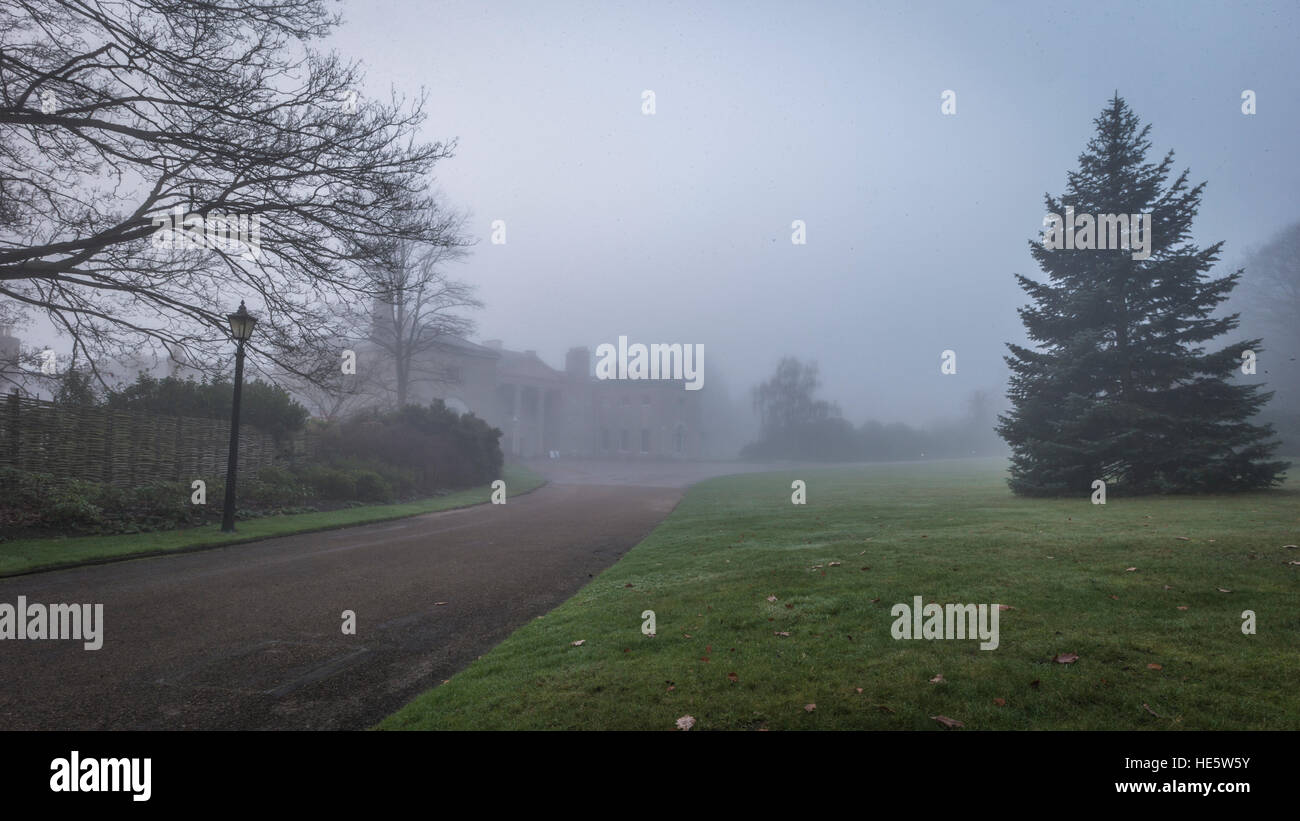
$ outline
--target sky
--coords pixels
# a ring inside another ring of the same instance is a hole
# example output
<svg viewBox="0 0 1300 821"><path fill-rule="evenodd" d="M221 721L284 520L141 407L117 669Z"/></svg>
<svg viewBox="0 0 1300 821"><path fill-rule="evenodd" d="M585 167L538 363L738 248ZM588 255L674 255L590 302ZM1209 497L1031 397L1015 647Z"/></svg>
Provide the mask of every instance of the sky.
<svg viewBox="0 0 1300 821"><path fill-rule="evenodd" d="M1153 160L1173 148L1176 172L1190 167L1192 182L1208 181L1194 235L1200 245L1225 240L1224 261L1232 264L1296 218L1300 84L1296 55L1300 3L1056 3L497 2L349 0L341 5L345 21L327 44L366 66L364 96L427 95L426 139L458 139L456 156L438 165L436 184L454 205L468 211L476 248L453 272L479 289L476 340L500 338L509 349L532 349L557 368L570 347L628 340L704 345L706 384L743 398L787 354L820 364L824 397L838 401L848 419L923 422L956 415L976 388L1004 394L1006 343L1025 341L1016 309L1029 302L1012 275L1038 275L1027 246L1041 231L1045 193L1061 194L1101 110L1117 91L1152 129ZM955 351L957 374L940 374L942 351ZM945 89L956 92L956 114L940 112ZM1240 111L1245 88L1256 93L1256 114ZM806 245L790 242L795 219L806 224ZM494 220L505 220L506 243L491 243ZM646 90L654 92L654 114L642 113Z"/></svg>

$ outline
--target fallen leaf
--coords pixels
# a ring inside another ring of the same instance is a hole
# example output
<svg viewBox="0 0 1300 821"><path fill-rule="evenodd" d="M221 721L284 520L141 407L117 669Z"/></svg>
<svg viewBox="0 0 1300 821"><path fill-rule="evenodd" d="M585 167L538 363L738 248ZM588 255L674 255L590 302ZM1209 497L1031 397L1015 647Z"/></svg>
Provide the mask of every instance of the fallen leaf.
<svg viewBox="0 0 1300 821"><path fill-rule="evenodd" d="M1186 611L1190 608L1187 606L1178 606L1177 609L1181 611Z"/></svg>
<svg viewBox="0 0 1300 821"><path fill-rule="evenodd" d="M1052 661L1059 663L1074 663L1080 657L1076 654L1072 653L1063 653L1053 657Z"/></svg>
<svg viewBox="0 0 1300 821"><path fill-rule="evenodd" d="M789 637L791 634L788 632L781 632L779 631L774 633L775 636L782 637Z"/></svg>
<svg viewBox="0 0 1300 821"><path fill-rule="evenodd" d="M816 708L816 703L809 703L804 706L804 710L809 713L813 712Z"/></svg>
<svg viewBox="0 0 1300 821"><path fill-rule="evenodd" d="M1162 665L1158 663L1149 663L1147 666L1148 669L1155 670L1163 670Z"/></svg>
<svg viewBox="0 0 1300 821"><path fill-rule="evenodd" d="M738 676L735 672L731 672L727 674L727 678L733 683L738 682Z"/></svg>
<svg viewBox="0 0 1300 821"><path fill-rule="evenodd" d="M706 653L711 653L712 649L711 645L707 645L709 646L706 646Z"/></svg>
<svg viewBox="0 0 1300 821"><path fill-rule="evenodd" d="M1118 600L1119 597L1115 595L1110 595L1109 598L1111 598L1113 600Z"/></svg>
<svg viewBox="0 0 1300 821"><path fill-rule="evenodd" d="M1152 715L1158 718L1162 717L1157 713L1145 703L1143 703L1142 706L1144 709Z"/></svg>
<svg viewBox="0 0 1300 821"><path fill-rule="evenodd" d="M775 602L778 600L776 596L772 595L770 595L765 599L769 602Z"/></svg>
<svg viewBox="0 0 1300 821"><path fill-rule="evenodd" d="M1180 536L1175 538L1179 539L1177 540L1190 541L1189 537Z"/></svg>
<svg viewBox="0 0 1300 821"><path fill-rule="evenodd" d="M437 606L443 606L448 604L449 603L445 601L441 601L439 602L435 602L434 605Z"/></svg>
<svg viewBox="0 0 1300 821"><path fill-rule="evenodd" d="M964 726L963 722L941 715L929 717L935 720L947 728L959 728Z"/></svg>
<svg viewBox="0 0 1300 821"><path fill-rule="evenodd" d="M1000 611L1004 611L1011 610L1016 608L1012 606L1001 604L998 605Z"/></svg>
<svg viewBox="0 0 1300 821"><path fill-rule="evenodd" d="M699 660L706 663L710 662L710 657L706 656L705 657L701 657Z"/></svg>
<svg viewBox="0 0 1300 821"><path fill-rule="evenodd" d="M1125 568L1126 572L1132 572L1137 570L1137 567L1129 567Z"/></svg>
<svg viewBox="0 0 1300 821"><path fill-rule="evenodd" d="M863 693L863 688L859 687L855 689L856 693L861 694Z"/></svg>
<svg viewBox="0 0 1300 821"><path fill-rule="evenodd" d="M938 674L929 680L932 684L944 683L945 680L942 674Z"/></svg>
<svg viewBox="0 0 1300 821"><path fill-rule="evenodd" d="M1174 589L1172 587L1168 585L1164 585L1163 588L1165 590L1170 590Z"/></svg>
<svg viewBox="0 0 1300 821"><path fill-rule="evenodd" d="M676 720L676 725L679 730L688 731L694 726L696 722L695 718L689 715L686 715Z"/></svg>
<svg viewBox="0 0 1300 821"><path fill-rule="evenodd" d="M575 647L583 645L585 642L585 640L576 640L571 643L571 646L575 646Z"/></svg>
<svg viewBox="0 0 1300 821"><path fill-rule="evenodd" d="M671 692L675 690L675 685L671 685L667 687L667 692Z"/></svg>
<svg viewBox="0 0 1300 821"><path fill-rule="evenodd" d="M791 609L793 608L793 604L792 603L788 603L784 605L787 609Z"/></svg>
<svg viewBox="0 0 1300 821"><path fill-rule="evenodd" d="M1034 689L1038 689L1040 685L1040 680L1036 679L1030 683L1030 687Z"/></svg>
<svg viewBox="0 0 1300 821"><path fill-rule="evenodd" d="M684 638L689 639L693 637L689 634L683 634Z"/></svg>
<svg viewBox="0 0 1300 821"><path fill-rule="evenodd" d="M1289 544L1282 547L1285 549L1297 549L1297 545L1293 544Z"/></svg>
<svg viewBox="0 0 1300 821"><path fill-rule="evenodd" d="M1219 591L1217 592L1225 593L1229 593L1233 592L1231 590L1219 587L1220 588L1215 588Z"/></svg>
<svg viewBox="0 0 1300 821"><path fill-rule="evenodd" d="M883 712L893 713L896 712L887 706L882 704L883 705L875 705L879 710Z"/></svg>
<svg viewBox="0 0 1300 821"><path fill-rule="evenodd" d="M1002 698L995 698L993 701L996 706L1006 706L1006 700Z"/></svg>
<svg viewBox="0 0 1300 821"><path fill-rule="evenodd" d="M860 569L863 571L867 571L871 569L870 566L864 566Z"/></svg>
<svg viewBox="0 0 1300 821"><path fill-rule="evenodd" d="M881 600L878 598L874 598L870 601L873 603L877 603Z"/></svg>
<svg viewBox="0 0 1300 821"><path fill-rule="evenodd" d="M829 562L827 566L832 567L841 566L841 562L836 561L834 562Z"/></svg>

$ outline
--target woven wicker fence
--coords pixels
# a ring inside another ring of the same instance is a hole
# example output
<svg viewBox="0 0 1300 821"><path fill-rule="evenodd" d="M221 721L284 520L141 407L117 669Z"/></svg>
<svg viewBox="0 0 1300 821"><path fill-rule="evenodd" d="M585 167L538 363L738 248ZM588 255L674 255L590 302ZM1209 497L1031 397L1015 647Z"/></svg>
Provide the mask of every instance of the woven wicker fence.
<svg viewBox="0 0 1300 821"><path fill-rule="evenodd" d="M155 480L190 480L203 476L225 476L229 441L229 420L154 415L118 410L57 405L49 401L22 397L14 393L0 400L0 466L48 474L62 481L76 479L132 486ZM251 476L264 467L314 458L319 439L302 431L278 447L270 435L241 423L238 463L241 476Z"/></svg>

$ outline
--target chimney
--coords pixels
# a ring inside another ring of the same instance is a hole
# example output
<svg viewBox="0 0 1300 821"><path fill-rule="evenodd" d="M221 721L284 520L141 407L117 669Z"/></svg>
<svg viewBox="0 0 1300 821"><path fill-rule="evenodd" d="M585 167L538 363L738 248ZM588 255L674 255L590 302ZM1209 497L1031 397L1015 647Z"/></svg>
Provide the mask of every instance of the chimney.
<svg viewBox="0 0 1300 821"><path fill-rule="evenodd" d="M588 348L584 346L571 348L566 355L566 373L569 378L580 381L585 381L590 375L590 353Z"/></svg>

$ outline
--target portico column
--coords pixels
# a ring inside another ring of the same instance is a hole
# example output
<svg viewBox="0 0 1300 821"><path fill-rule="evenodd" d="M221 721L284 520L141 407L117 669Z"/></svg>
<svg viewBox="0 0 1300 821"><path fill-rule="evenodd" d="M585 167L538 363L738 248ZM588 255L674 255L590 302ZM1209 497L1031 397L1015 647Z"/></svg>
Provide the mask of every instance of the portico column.
<svg viewBox="0 0 1300 821"><path fill-rule="evenodd" d="M540 451L543 455L548 453L545 425L546 419L546 414L545 410L547 391L543 388L539 388L539 406L538 415L539 441Z"/></svg>
<svg viewBox="0 0 1300 821"><path fill-rule="evenodd" d="M520 421L519 419L521 386L516 383L512 385L513 391L513 410L512 414L513 430L513 442L511 450L514 455L518 456L520 448Z"/></svg>

